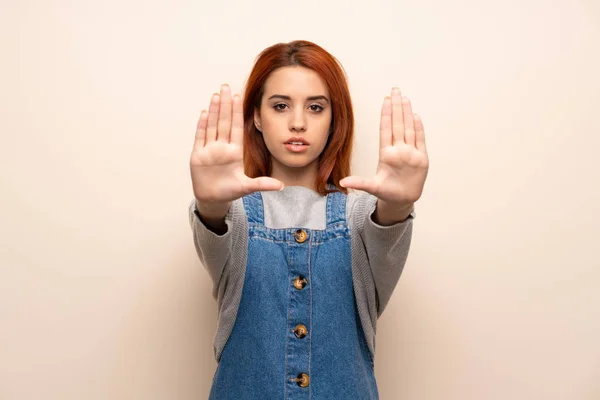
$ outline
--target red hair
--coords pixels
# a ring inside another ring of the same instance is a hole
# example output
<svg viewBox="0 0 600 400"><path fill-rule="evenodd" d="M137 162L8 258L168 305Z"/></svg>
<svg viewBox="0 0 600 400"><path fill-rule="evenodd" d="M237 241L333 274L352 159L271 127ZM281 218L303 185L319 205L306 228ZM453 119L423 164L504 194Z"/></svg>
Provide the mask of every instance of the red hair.
<svg viewBox="0 0 600 400"><path fill-rule="evenodd" d="M347 194L347 189L340 186L339 181L350 174L350 161L353 142L354 124L353 109L345 73L338 60L321 47L311 42L302 40L276 44L265 49L258 56L246 84L243 107L244 121L244 162L245 172L249 177L270 176L272 171L271 158L262 135L258 134L254 122L254 110L260 108L265 83L271 73L280 67L301 66L316 71L326 84L331 98L332 110L332 121L328 141L319 158L318 171L316 182L317 191L322 195L329 193L328 184L332 184L339 190Z"/></svg>

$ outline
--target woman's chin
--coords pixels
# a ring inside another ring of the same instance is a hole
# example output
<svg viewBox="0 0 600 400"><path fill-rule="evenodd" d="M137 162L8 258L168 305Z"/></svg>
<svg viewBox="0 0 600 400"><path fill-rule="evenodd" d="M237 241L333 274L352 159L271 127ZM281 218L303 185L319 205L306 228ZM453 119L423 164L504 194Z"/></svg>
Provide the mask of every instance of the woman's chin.
<svg viewBox="0 0 600 400"><path fill-rule="evenodd" d="M286 168L293 169L300 169L305 168L312 164L312 163L316 161L305 157L285 157L277 160L279 164Z"/></svg>

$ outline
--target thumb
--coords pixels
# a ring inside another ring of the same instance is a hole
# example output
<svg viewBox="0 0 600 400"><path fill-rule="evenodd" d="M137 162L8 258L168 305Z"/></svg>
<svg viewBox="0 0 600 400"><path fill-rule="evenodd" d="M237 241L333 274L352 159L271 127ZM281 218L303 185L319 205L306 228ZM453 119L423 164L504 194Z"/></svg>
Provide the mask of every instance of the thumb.
<svg viewBox="0 0 600 400"><path fill-rule="evenodd" d="M257 178L249 178L244 182L244 186L246 194L252 193L258 191L278 191L284 189L284 184L279 180L273 178L267 177L259 177Z"/></svg>
<svg viewBox="0 0 600 400"><path fill-rule="evenodd" d="M367 192L376 196L377 186L374 180L368 180L364 178L357 176L350 176L345 178L344 178L339 182L342 187L360 190Z"/></svg>

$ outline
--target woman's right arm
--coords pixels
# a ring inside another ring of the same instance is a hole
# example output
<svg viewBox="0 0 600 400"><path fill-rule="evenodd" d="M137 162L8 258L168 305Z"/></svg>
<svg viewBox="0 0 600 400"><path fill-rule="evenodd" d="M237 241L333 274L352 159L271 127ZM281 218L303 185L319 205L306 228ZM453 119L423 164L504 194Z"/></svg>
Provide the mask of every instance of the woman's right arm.
<svg viewBox="0 0 600 400"><path fill-rule="evenodd" d="M212 96L208 112L203 109L197 125L193 150L190 157L190 170L194 196L194 200L190 205L190 222L194 235L194 240L199 257L209 272L214 283L218 285L232 249L237 243L236 239L247 224L241 198L246 195L256 191L279 190L284 187L281 181L268 177L249 178L244 172L243 159L243 129L244 125L242 101L239 95L232 96L229 85L222 85L220 93Z"/></svg>
<svg viewBox="0 0 600 400"><path fill-rule="evenodd" d="M190 168L193 190L196 201L197 208L204 222L210 226L219 229L224 229L224 218L231 206L231 202L255 191L281 190L284 186L281 181L268 177L249 178L244 172L243 157L243 130L244 126L242 101L239 95L231 96L231 91L228 85L222 85L220 95L215 93L212 97L208 113L203 109L197 125L193 150L190 159Z"/></svg>
<svg viewBox="0 0 600 400"><path fill-rule="evenodd" d="M242 200L240 199L233 201L230 208L221 221L225 227L222 231L216 231L205 223L196 209L196 199L192 199L189 205L189 221L193 236L194 245L200 261L209 274L213 283L213 297L218 298L219 287L223 278L227 281L225 270L230 270L231 264L236 270L236 265L240 263L236 255L245 245L247 241L247 220Z"/></svg>

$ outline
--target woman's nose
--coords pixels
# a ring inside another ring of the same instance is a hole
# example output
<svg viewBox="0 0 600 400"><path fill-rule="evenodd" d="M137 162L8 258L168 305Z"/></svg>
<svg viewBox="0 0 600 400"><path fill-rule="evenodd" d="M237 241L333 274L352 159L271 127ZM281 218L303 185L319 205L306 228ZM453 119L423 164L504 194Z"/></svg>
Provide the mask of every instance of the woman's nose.
<svg viewBox="0 0 600 400"><path fill-rule="evenodd" d="M306 122L303 110L296 110L293 114L290 123L290 130L295 131L305 131L306 129Z"/></svg>

